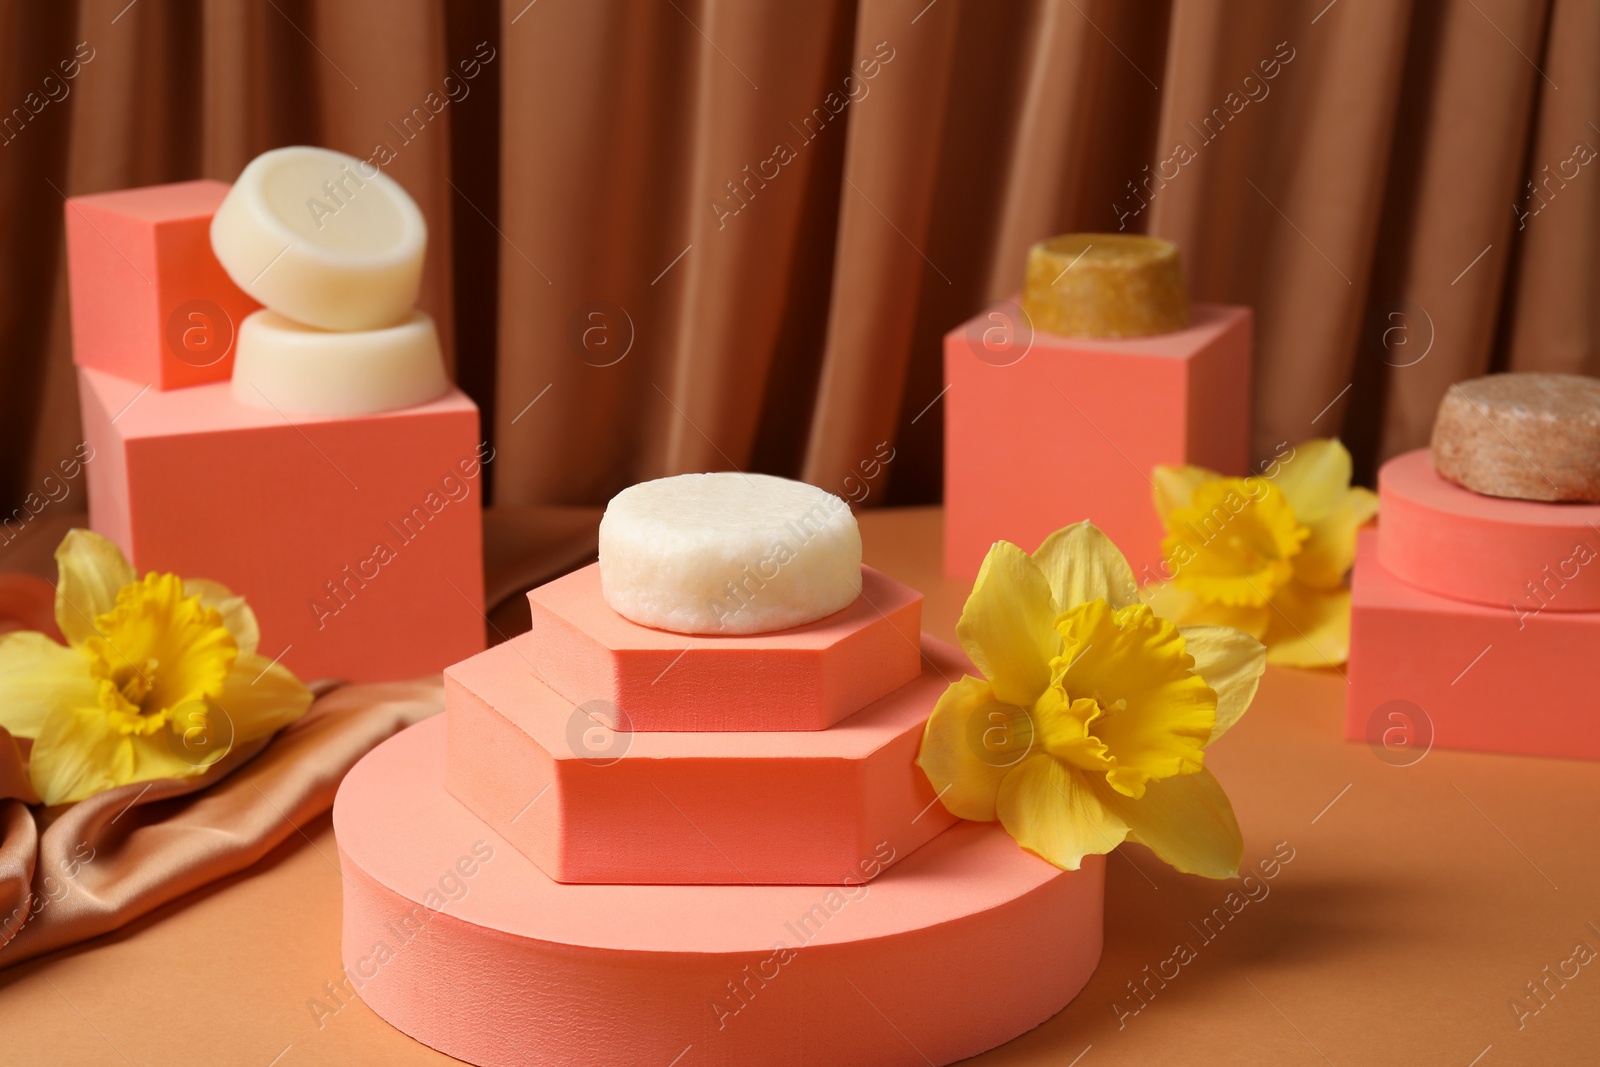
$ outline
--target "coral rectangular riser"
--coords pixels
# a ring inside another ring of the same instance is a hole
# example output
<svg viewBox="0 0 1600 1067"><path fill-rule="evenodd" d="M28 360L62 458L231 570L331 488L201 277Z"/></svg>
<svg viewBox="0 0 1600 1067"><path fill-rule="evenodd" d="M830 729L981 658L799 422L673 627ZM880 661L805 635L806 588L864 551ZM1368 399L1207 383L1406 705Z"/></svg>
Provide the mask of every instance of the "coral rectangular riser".
<svg viewBox="0 0 1600 1067"><path fill-rule="evenodd" d="M1520 612L1450 600L1405 584L1381 567L1375 531L1361 535L1354 579L1346 738L1384 743L1385 730L1398 729L1393 739L1417 744L1429 729L1435 747L1570 758L1600 759L1600 724L1595 694L1600 691L1600 612Z"/></svg>

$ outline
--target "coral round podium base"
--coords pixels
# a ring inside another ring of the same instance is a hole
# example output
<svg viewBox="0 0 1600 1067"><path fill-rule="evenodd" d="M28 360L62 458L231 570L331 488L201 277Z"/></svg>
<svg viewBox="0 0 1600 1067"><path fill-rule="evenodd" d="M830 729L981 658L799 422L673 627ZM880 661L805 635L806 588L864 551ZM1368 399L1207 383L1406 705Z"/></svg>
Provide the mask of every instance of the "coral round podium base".
<svg viewBox="0 0 1600 1067"><path fill-rule="evenodd" d="M405 731L370 753L346 777L335 804L334 821L344 874L343 959L350 985L382 1018L419 1041L474 1064L598 1065L918 1065L951 1063L1007 1041L1060 1011L1085 984L1100 958L1103 914L1103 859L1090 856L1080 872L1063 872L1024 852L994 824L959 823L869 882L854 886L567 885L553 882L444 790L444 721L437 717ZM538 817L538 798L522 817Z"/></svg>
<svg viewBox="0 0 1600 1067"><path fill-rule="evenodd" d="M1482 495L1448 481L1435 472L1428 449L1421 449L1392 458L1378 472L1381 519L1377 529L1377 561L1390 573L1417 588L1441 597L1516 611L1600 612L1600 567L1588 566L1600 552L1600 505L1517 500Z"/></svg>

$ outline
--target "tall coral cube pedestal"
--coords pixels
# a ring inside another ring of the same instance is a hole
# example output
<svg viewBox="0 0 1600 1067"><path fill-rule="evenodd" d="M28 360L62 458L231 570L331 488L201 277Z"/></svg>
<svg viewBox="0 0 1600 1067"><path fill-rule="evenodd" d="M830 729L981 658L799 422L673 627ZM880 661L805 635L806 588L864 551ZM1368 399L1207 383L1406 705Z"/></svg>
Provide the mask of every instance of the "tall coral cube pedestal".
<svg viewBox="0 0 1600 1067"><path fill-rule="evenodd" d="M493 453L480 445L477 407L458 390L420 407L357 417L292 417L236 404L227 381L164 392L113 374L80 370L81 419L93 455L88 464L91 525L118 544L139 571L160 570L213 579L246 596L261 622L264 655L277 656L301 677L379 681L431 673L483 649L481 507L483 464Z"/></svg>
<svg viewBox="0 0 1600 1067"><path fill-rule="evenodd" d="M1194 464L1241 476L1248 466L1252 315L1246 307L1194 305L1189 328L1171 333L1123 340L1079 339L1032 332L1016 303L1000 304L946 335L945 571L953 577L972 579L993 541L1005 539L1033 551L1052 530L1088 518L1122 549L1142 579L1156 575L1162 531L1151 500L1150 471L1157 464Z"/></svg>

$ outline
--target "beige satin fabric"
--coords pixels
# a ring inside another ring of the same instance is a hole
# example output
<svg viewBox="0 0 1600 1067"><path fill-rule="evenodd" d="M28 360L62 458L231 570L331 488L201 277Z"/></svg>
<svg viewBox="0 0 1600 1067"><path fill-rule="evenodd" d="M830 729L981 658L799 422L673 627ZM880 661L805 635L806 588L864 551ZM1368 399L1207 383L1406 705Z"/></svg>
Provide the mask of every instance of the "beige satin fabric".
<svg viewBox="0 0 1600 1067"><path fill-rule="evenodd" d="M54 810L31 808L20 799L0 799L0 969L117 928L208 883L247 868L331 807L340 780L360 757L391 734L442 710L442 687L438 678L414 682L342 687L319 699L304 717L267 742L231 754L206 773L194 778L129 784ZM0 731L0 796L17 796L20 766L9 736Z"/></svg>

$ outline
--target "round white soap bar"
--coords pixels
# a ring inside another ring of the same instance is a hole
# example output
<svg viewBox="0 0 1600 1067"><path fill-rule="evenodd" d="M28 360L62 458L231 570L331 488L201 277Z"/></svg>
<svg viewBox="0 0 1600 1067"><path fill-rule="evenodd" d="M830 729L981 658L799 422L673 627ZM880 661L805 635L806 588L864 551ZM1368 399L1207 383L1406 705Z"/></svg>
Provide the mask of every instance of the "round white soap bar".
<svg viewBox="0 0 1600 1067"><path fill-rule="evenodd" d="M327 149L298 146L270 150L248 163L214 215L210 232L213 251L232 280L246 293L270 309L302 323L332 330L374 329L403 321L416 302L427 238L426 224L418 207L402 187L370 163Z"/></svg>
<svg viewBox="0 0 1600 1067"><path fill-rule="evenodd" d="M285 414L330 415L359 415L398 409L431 401L450 389L434 321L425 313L416 310L400 325L364 331L328 331L306 326L265 308L249 315L238 329L231 389L236 401L250 407L275 410Z"/></svg>
<svg viewBox="0 0 1600 1067"><path fill-rule="evenodd" d="M727 472L681 475L638 484L620 492L609 503L599 527L599 562L603 595L614 611L641 625L688 634L752 634L779 630L815 621L846 607L859 595L861 584L861 542L856 520L843 500L809 484L766 475Z"/></svg>

